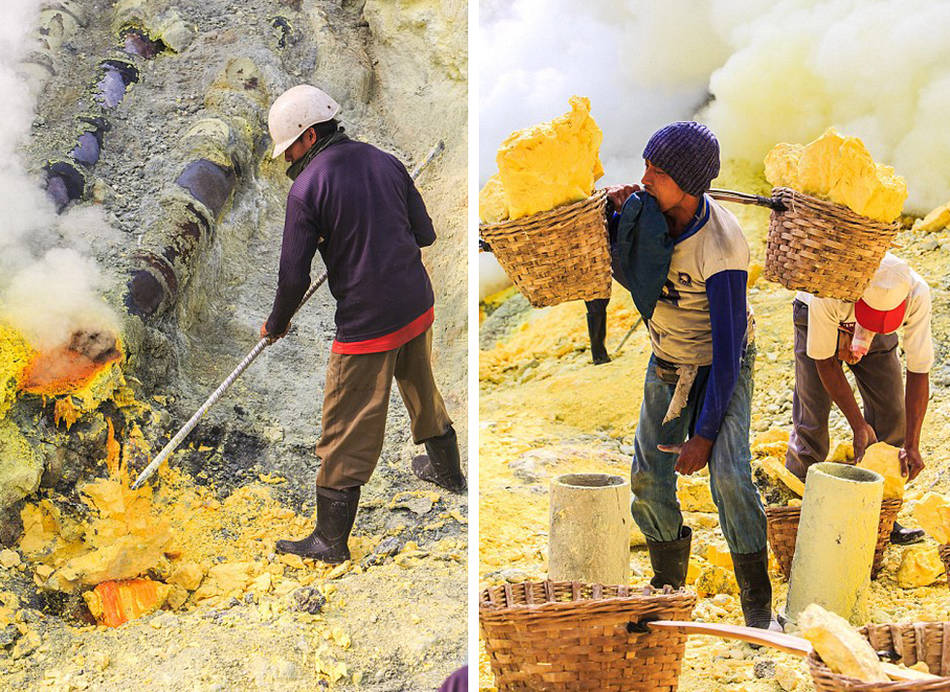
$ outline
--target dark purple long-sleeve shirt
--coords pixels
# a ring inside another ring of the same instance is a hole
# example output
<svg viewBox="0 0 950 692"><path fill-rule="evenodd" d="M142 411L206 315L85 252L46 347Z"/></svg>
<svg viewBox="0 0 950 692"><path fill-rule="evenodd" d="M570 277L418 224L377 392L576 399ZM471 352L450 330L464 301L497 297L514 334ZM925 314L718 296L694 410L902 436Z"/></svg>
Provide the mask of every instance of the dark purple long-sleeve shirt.
<svg viewBox="0 0 950 692"><path fill-rule="evenodd" d="M320 151L293 183L288 197L276 297L266 328L271 335L285 332L294 311L309 286L312 258L318 249L327 268L329 289L338 303L335 316L337 342L357 342L384 336L404 327L434 306L433 290L421 259L420 248L433 244L435 237L433 226L420 195L406 169L397 158L366 143L345 138Z"/></svg>

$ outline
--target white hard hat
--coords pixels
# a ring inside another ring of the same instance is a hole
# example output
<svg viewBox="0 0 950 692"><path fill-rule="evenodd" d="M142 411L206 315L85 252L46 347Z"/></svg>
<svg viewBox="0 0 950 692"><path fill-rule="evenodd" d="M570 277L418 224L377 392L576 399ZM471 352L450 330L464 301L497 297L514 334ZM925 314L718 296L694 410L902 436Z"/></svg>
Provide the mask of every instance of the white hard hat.
<svg viewBox="0 0 950 692"><path fill-rule="evenodd" d="M270 108L268 119L268 126L271 137L275 144L273 159L279 156L306 130L313 125L333 119L340 110L339 104L325 92L311 85L303 84L291 88L279 96Z"/></svg>

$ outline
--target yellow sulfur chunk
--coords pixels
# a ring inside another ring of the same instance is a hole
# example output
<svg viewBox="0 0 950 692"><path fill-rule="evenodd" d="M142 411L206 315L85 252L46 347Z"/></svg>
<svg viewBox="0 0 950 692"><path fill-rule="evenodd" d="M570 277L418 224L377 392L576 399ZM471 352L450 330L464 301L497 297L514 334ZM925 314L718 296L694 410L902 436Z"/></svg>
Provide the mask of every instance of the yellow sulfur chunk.
<svg viewBox="0 0 950 692"><path fill-rule="evenodd" d="M189 591L193 591L197 589L205 573L204 569L198 563L187 561L181 561L175 565L168 580L168 583L178 585Z"/></svg>
<svg viewBox="0 0 950 692"><path fill-rule="evenodd" d="M712 513L718 511L712 497L708 479L700 476L681 476L678 480L677 497L682 511Z"/></svg>
<svg viewBox="0 0 950 692"><path fill-rule="evenodd" d="M693 586L700 597L709 597L718 594L730 594L735 595L740 592L732 569L710 564L702 568Z"/></svg>
<svg viewBox="0 0 950 692"><path fill-rule="evenodd" d="M706 545L705 550L702 555L706 561L713 565L731 570L733 569L733 563L731 554L725 546L714 543L710 543Z"/></svg>
<svg viewBox="0 0 950 692"><path fill-rule="evenodd" d="M912 588L931 585L943 574L945 568L935 547L921 546L907 547L903 552L901 563L896 576L898 585L903 588Z"/></svg>
<svg viewBox="0 0 950 692"><path fill-rule="evenodd" d="M599 157L599 148L603 137L602 132L590 115L590 101L586 98L574 96L570 98L571 111L555 119L512 133L500 146L496 159L510 219L517 219L527 215L549 210L564 204L585 199L592 193L595 181L604 173Z"/></svg>
<svg viewBox="0 0 950 692"><path fill-rule="evenodd" d="M504 191L499 174L494 174L486 183L479 194L479 215L481 223L497 223L508 219L508 209L504 194Z"/></svg>
<svg viewBox="0 0 950 692"><path fill-rule="evenodd" d="M832 672L856 678L866 682L888 682L889 678L884 671L874 650L865 638L852 629L846 620L840 616L826 610L816 603L812 603L800 613L798 623L801 635L809 641Z"/></svg>
<svg viewBox="0 0 950 692"><path fill-rule="evenodd" d="M936 231L950 226L950 202L931 210L923 219L918 220L914 223L913 230L926 232L931 231Z"/></svg>
<svg viewBox="0 0 950 692"><path fill-rule="evenodd" d="M761 468L773 479L779 481L793 492L800 497L804 496L805 487L804 483L784 466L783 462L773 457L766 457L761 462Z"/></svg>
<svg viewBox="0 0 950 692"><path fill-rule="evenodd" d="M901 176L896 175L892 167L876 163L861 140L856 137L844 137L830 127L823 135L805 146L782 143L773 148L765 158L765 172L767 180L773 185L787 187L846 206L857 213L875 220L890 223L899 217L907 194L906 183Z"/></svg>
<svg viewBox="0 0 950 692"><path fill-rule="evenodd" d="M879 442L867 447L864 457L856 466L881 474L884 478L884 484L883 499L902 499L904 494L905 480L901 473L899 454L900 450L884 442Z"/></svg>
<svg viewBox="0 0 950 692"><path fill-rule="evenodd" d="M939 544L950 544L950 498L933 492L926 494L917 504L914 509L914 517L927 534L934 538Z"/></svg>

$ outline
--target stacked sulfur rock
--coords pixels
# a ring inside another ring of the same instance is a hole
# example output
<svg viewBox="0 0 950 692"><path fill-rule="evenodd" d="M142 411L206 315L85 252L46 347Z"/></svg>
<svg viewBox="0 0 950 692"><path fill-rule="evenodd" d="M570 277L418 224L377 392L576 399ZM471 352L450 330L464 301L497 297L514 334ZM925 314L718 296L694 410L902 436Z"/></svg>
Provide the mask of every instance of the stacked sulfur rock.
<svg viewBox="0 0 950 692"><path fill-rule="evenodd" d="M876 163L859 137L844 137L830 127L823 135L806 145L781 143L775 146L765 157L765 176L773 186L786 187L848 207L856 213L888 224L899 218L907 193L906 182L889 166Z"/></svg>
<svg viewBox="0 0 950 692"><path fill-rule="evenodd" d="M479 212L482 223L496 223L508 219L513 220L587 198L593 191L595 181L605 173L598 156L603 134L590 114L590 100L573 95L570 99L571 111L555 119L513 133L501 144L496 157L499 172L486 183L479 195Z"/></svg>

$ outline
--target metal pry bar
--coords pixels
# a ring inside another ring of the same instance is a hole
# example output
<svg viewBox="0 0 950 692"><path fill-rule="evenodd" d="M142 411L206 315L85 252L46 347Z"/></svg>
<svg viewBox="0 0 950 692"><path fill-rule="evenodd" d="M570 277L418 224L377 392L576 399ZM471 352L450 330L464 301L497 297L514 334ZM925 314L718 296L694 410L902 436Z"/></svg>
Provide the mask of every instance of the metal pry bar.
<svg viewBox="0 0 950 692"><path fill-rule="evenodd" d="M138 476L131 487L136 490L157 471L161 464L180 444L183 440L194 428L203 416L218 400L240 375L244 372L263 350L276 340L264 337L252 349L232 372L207 399L189 420L163 448ZM440 140L423 160L412 170L411 177L414 181L424 168L445 149L444 141ZM327 279L327 273L325 272L312 283L296 308L294 314L303 306Z"/></svg>

